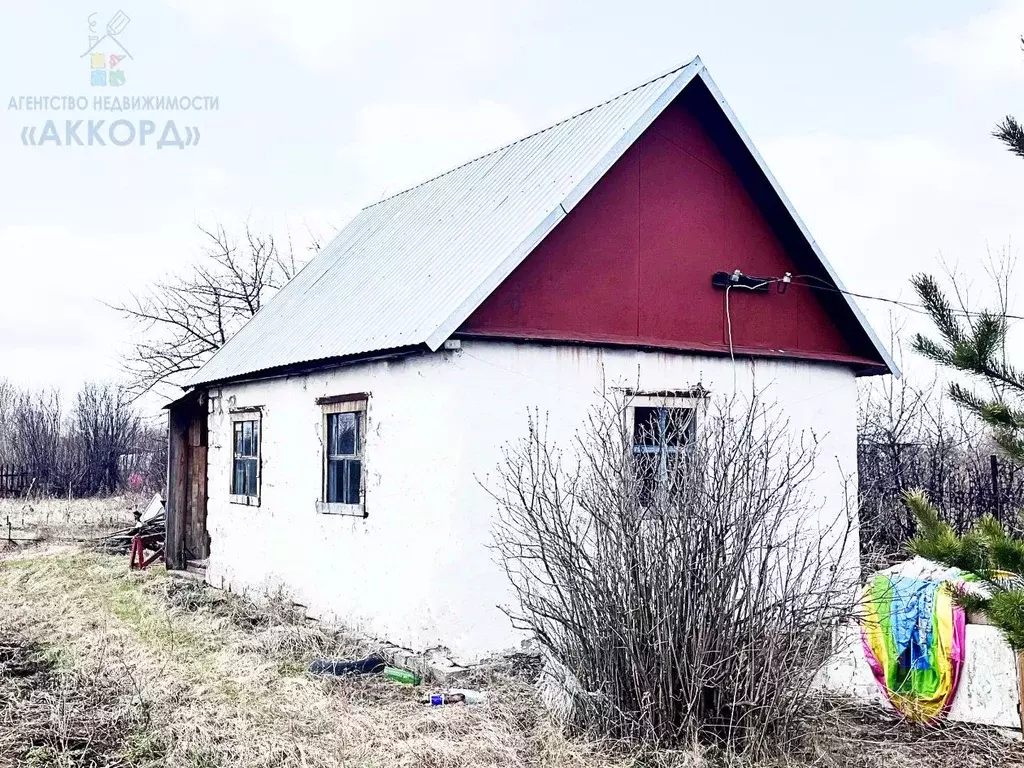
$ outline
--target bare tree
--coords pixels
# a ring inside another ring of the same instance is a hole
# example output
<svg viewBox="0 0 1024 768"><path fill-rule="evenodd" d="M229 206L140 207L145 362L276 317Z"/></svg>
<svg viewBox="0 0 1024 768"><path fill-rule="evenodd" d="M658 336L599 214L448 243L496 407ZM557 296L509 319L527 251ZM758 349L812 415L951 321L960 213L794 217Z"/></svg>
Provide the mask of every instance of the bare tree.
<svg viewBox="0 0 1024 768"><path fill-rule="evenodd" d="M60 467L66 464L66 447L62 441L62 427L63 407L60 392L54 389L36 392L24 391L19 393L14 413L15 435L14 449L18 464L34 473L38 482L47 482L53 478Z"/></svg>
<svg viewBox="0 0 1024 768"><path fill-rule="evenodd" d="M906 492L922 489L956 533L963 534L984 514L991 514L1014 531L1020 524L1015 511L1024 507L1024 471L1002 454L992 434L970 409L955 407L959 401L948 396L948 391L936 374L923 383L908 375L898 381L887 377L871 383L862 391L858 437L859 486L861 502L861 544L864 567L870 571L905 557L906 544L918 531L918 522L902 499ZM1008 248L989 255L984 289L994 297L998 307L992 316L1001 318L998 348L991 349L991 358L1006 367L1006 344L1015 262ZM973 285L967 274L944 262L941 266L952 289L947 307L951 321L973 324L978 314L971 311ZM894 324L889 345L901 358L903 327ZM991 397L998 400L1006 394L997 382L989 382ZM953 393L962 389L954 382Z"/></svg>
<svg viewBox="0 0 1024 768"><path fill-rule="evenodd" d="M612 397L593 415L574 446L553 446L540 419L532 418L527 439L507 449L498 486L491 489L501 508L494 541L519 603L507 610L515 626L534 634L549 660L547 670L564 670L573 724L604 736L662 746L713 743L756 755L784 751L800 734L798 723L816 671L829 655L834 624L850 611L857 566L846 567L849 519L823 525L806 484L814 469L815 441L794 438L784 423L759 404L721 403L699 420L689 448L658 458L657 472L633 451L626 399Z"/></svg>
<svg viewBox="0 0 1024 768"><path fill-rule="evenodd" d="M1012 462L1005 461L987 430L968 414L950 405L934 380L921 387L906 379L864 393L859 405L858 456L861 527L860 540L863 566L869 572L906 558L906 544L917 532L918 524L903 500L904 493L922 488L941 511L942 518L958 533L965 533L978 518L991 513L1014 530L1019 526L1015 511L1024 507L1024 472Z"/></svg>
<svg viewBox="0 0 1024 768"><path fill-rule="evenodd" d="M5 379L0 379L0 464L11 464L17 459L14 453L15 433L14 414L18 392L16 387L10 382Z"/></svg>
<svg viewBox="0 0 1024 768"><path fill-rule="evenodd" d="M140 491L149 493L162 492L166 484L166 472L168 456L168 448L166 422L162 417L149 422L140 420L138 433L129 453L122 454L120 461L120 483L130 491Z"/></svg>
<svg viewBox="0 0 1024 768"><path fill-rule="evenodd" d="M157 283L147 293L133 295L130 301L114 308L133 321L140 337L125 361L133 395L138 396L166 385L180 385L192 371L196 370L266 303L269 297L293 277L301 265L296 257L289 238L285 248L280 248L273 236L258 234L247 223L241 240L233 239L222 225L212 229L199 228L208 246L188 274ZM314 238L311 249L318 250L321 243Z"/></svg>
<svg viewBox="0 0 1024 768"><path fill-rule="evenodd" d="M68 437L72 460L69 465L73 476L68 479L76 496L110 495L122 487L123 458L136 450L142 433L141 422L131 406L131 402L125 390L114 386L88 383L79 391L74 405Z"/></svg>
<svg viewBox="0 0 1024 768"><path fill-rule="evenodd" d="M56 390L31 391L0 381L0 463L29 479L28 487L34 492L76 496L104 495L126 490L128 476L134 472L140 477L137 490L162 488L166 454L166 438L163 430L147 428L133 408L131 395L122 387L107 383L86 383L77 394L68 413L65 409L60 392Z"/></svg>

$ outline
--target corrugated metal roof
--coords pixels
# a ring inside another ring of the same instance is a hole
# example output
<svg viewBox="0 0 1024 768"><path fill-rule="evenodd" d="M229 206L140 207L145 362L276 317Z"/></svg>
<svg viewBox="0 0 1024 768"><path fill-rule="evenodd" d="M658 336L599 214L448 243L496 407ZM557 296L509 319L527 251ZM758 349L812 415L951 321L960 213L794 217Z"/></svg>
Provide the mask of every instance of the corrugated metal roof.
<svg viewBox="0 0 1024 768"><path fill-rule="evenodd" d="M320 253L195 374L192 386L298 363L426 344L435 350L566 215L695 76L707 77L699 57L690 63L593 108L364 209Z"/></svg>

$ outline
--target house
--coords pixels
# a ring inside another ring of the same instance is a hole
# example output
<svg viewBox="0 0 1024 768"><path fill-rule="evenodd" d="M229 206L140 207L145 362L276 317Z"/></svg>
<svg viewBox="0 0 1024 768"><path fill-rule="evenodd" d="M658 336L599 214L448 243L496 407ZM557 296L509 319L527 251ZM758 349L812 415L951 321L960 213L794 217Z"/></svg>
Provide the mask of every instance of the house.
<svg viewBox="0 0 1024 768"><path fill-rule="evenodd" d="M567 446L605 386L638 385L646 408L694 407L685 393L699 384L714 394L758 384L784 410L793 430L815 429L823 454L813 488L826 516L842 513L844 479L856 473L856 379L897 370L757 153L699 59L617 97L366 208L196 374L186 395L171 406L167 562L173 569L204 560L209 583L238 590L283 582L314 615L333 617L413 649L444 645L462 658L515 645L518 637L499 608L510 596L488 546L495 504L484 488L500 460L503 445L524 435L529 408L547 414L551 439ZM806 275L785 290L725 290L734 281L756 289L760 278Z"/></svg>

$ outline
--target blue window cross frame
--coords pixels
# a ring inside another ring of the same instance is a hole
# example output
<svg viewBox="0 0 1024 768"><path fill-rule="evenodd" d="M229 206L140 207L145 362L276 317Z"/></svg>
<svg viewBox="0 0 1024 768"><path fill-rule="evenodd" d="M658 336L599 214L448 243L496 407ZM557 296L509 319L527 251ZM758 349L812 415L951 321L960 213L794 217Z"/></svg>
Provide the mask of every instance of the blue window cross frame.
<svg viewBox="0 0 1024 768"><path fill-rule="evenodd" d="M636 405L633 409L632 451L640 471L641 496L649 501L656 487L664 488L668 486L670 461L680 453L691 449L695 436L695 408L683 406Z"/></svg>

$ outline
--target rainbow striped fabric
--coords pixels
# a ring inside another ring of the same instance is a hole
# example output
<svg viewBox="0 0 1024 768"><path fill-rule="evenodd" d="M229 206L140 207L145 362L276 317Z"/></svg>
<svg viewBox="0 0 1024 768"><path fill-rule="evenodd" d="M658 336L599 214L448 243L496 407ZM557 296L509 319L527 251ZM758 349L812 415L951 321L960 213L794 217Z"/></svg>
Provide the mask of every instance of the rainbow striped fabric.
<svg viewBox="0 0 1024 768"><path fill-rule="evenodd" d="M924 723L931 723L941 718L949 709L956 693L965 657L966 618L963 609L954 602L951 581L928 581L881 573L873 577L864 588L860 599L863 612L862 641L864 652L876 680L895 709L908 719Z"/></svg>

